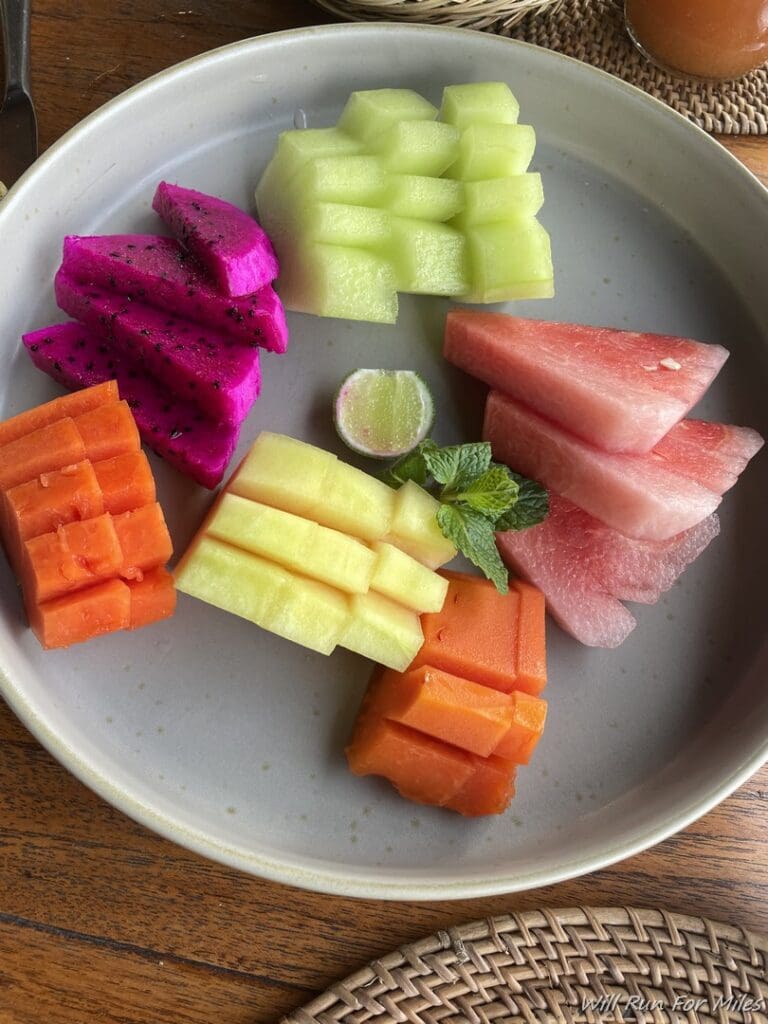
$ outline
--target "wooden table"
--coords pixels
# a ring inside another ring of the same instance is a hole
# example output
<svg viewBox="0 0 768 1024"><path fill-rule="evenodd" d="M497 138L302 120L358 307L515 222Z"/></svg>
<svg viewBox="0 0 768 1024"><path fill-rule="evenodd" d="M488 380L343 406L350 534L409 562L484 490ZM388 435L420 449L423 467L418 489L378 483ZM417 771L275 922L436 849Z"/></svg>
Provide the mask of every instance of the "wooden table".
<svg viewBox="0 0 768 1024"><path fill-rule="evenodd" d="M718 809L680 835L616 867L573 882L517 896L428 904L391 904L324 897L260 881L201 859L151 834L99 800L64 771L0 703L0 1024L213 1024L255 1024L273 1021L370 959L436 930L483 916L542 906L618 904L652 905L728 920L768 932L768 824L768 769L763 770ZM321 22L324 15L303 0L121 0L81 0L75 5L56 0L34 0L33 50L42 144L46 146L98 105L159 69L218 45L268 31ZM768 184L768 139L730 140L725 144Z"/></svg>

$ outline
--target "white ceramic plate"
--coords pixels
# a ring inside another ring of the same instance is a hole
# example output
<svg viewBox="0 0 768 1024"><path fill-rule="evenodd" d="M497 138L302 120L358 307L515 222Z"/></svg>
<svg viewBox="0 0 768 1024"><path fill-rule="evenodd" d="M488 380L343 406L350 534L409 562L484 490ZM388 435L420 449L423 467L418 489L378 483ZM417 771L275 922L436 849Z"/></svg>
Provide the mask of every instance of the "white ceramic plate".
<svg viewBox="0 0 768 1024"><path fill-rule="evenodd" d="M0 568L2 693L31 730L76 775L126 813L184 845L239 868L288 883L347 894L426 899L476 895L538 886L595 869L647 847L704 813L754 771L768 754L768 697L764 632L768 572L764 527L767 459L762 457L722 505L723 534L659 605L638 610L639 628L618 651L590 651L549 627L551 719L533 765L519 775L519 793L506 816L474 822L400 801L384 783L348 775L342 753L370 667L343 651L326 660L183 596L173 621L62 652L43 654L26 628L9 571ZM547 198L542 218L552 235L557 275L557 299L517 305L522 314L685 334L726 344L734 353L700 411L768 431L766 415L768 295L765 278L768 199L758 182L712 140L636 90L573 60L490 36L443 29L372 25L308 29L243 42L181 65L128 92L85 121L48 152L0 206L0 418L51 397L55 389L19 349L19 334L57 318L50 287L64 234L158 229L148 204L162 176L247 204L277 136L302 108L312 126L332 122L351 89L408 85L437 101L445 83L482 79L508 80L540 138L535 163L544 176ZM477 438L483 392L440 360L441 331L446 302L412 298L393 329L291 315L292 343L287 357L265 357L265 390L244 429L241 452L262 428L283 431L341 451L329 419L330 397L342 375L359 366L415 367L430 381L439 405L437 436L445 442ZM210 496L156 461L161 496L180 552L198 523Z"/></svg>

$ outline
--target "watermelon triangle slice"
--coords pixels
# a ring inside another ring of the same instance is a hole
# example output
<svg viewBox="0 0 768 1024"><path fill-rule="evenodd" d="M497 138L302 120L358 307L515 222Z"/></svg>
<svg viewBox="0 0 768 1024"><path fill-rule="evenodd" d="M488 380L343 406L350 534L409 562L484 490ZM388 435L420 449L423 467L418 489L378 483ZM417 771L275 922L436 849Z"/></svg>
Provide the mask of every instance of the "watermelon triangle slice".
<svg viewBox="0 0 768 1024"><path fill-rule="evenodd" d="M450 362L493 387L524 403L589 443L607 452L648 453L703 395L730 354L722 346L669 336L520 318L504 314L457 309L447 315L443 354Z"/></svg>
<svg viewBox="0 0 768 1024"><path fill-rule="evenodd" d="M548 610L564 630L588 646L615 647L624 641L636 624L635 619L620 601L627 600L650 604L656 602L719 533L719 518L713 514L691 528L665 541L646 541L629 538L612 529L560 496L550 493L550 510L545 522L524 531L510 531L496 535L499 549L510 568L530 581L545 594Z"/></svg>
<svg viewBox="0 0 768 1024"><path fill-rule="evenodd" d="M492 443L495 458L568 499L601 521L630 537L663 542L708 517L720 503L723 485L731 486L763 440L750 429L689 421L673 428L658 448L646 455L609 454L593 447L508 396L492 390L486 405L483 437Z"/></svg>

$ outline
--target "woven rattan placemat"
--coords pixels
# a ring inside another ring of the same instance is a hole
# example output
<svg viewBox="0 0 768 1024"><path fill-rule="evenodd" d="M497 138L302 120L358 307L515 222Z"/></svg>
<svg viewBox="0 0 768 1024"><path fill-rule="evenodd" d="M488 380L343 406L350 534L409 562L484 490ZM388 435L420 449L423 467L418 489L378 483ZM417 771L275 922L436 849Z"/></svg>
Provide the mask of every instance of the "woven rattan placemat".
<svg viewBox="0 0 768 1024"><path fill-rule="evenodd" d="M727 1021L761 1024L768 1020L768 937L705 919L657 911L626 908L575 908L517 914L477 922L435 935L387 955L333 987L300 1010L283 1019L282 1024L490 1024L619 1021Z"/></svg>
<svg viewBox="0 0 768 1024"><path fill-rule="evenodd" d="M448 4L424 4L423 21L479 28L520 39L566 54L605 70L641 88L660 99L709 133L768 135L768 67L764 67L735 82L712 84L677 78L656 68L635 49L625 32L623 18L623 0L564 0L543 12L525 17L498 15L492 18L483 15L483 2L450 4L450 14L436 15L435 8L448 9ZM315 0L320 6L342 16L362 20L403 19L405 14L410 23L419 18L420 0Z"/></svg>

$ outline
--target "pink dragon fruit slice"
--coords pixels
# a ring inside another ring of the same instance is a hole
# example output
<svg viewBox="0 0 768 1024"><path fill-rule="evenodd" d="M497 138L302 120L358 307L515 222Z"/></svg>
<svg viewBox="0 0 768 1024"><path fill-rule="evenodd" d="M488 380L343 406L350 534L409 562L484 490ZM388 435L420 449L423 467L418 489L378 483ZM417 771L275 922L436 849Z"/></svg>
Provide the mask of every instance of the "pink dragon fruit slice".
<svg viewBox="0 0 768 1024"><path fill-rule="evenodd" d="M173 315L205 325L240 342L278 352L286 351L288 334L284 311L272 287L268 285L247 297L231 298L221 294L192 257L175 239L151 235L69 236L64 239L63 269L80 281L113 291L169 312Z"/></svg>
<svg viewBox="0 0 768 1024"><path fill-rule="evenodd" d="M612 529L560 496L550 493L549 515L542 524L524 531L497 534L499 550L508 565L544 591L549 611L566 631L588 646L617 647L635 626L635 620L619 601L626 600L655 603L719 532L719 519L714 515L669 540L657 542L629 538Z"/></svg>
<svg viewBox="0 0 768 1024"><path fill-rule="evenodd" d="M176 394L194 401L213 419L239 424L244 420L259 394L261 379L258 349L246 346L210 329L171 316L144 304L78 282L64 270L59 270L55 279L56 300L62 310L88 327L124 355L138 362Z"/></svg>
<svg viewBox="0 0 768 1024"><path fill-rule="evenodd" d="M274 281L279 273L278 261L268 235L253 218L234 205L195 190L163 182L158 185L153 202L153 208L165 222L176 237L206 269L220 290L230 297L245 296Z"/></svg>
<svg viewBox="0 0 768 1024"><path fill-rule="evenodd" d="M120 394L130 404L143 439L147 445L176 468L206 487L213 488L222 480L237 443L240 426L232 424L218 424L206 416L196 404L170 398L166 389L139 364L111 350L104 340L79 323L69 321L23 335L23 342L35 365L70 390L77 390L111 379L117 380Z"/></svg>

